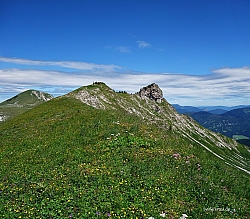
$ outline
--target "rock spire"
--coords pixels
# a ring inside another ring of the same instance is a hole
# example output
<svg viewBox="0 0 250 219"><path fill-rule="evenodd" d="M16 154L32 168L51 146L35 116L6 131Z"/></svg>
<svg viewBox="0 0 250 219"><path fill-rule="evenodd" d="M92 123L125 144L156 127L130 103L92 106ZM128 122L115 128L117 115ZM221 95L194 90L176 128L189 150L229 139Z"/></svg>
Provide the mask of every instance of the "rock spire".
<svg viewBox="0 0 250 219"><path fill-rule="evenodd" d="M148 98L155 101L155 102L160 103L161 103L161 102L163 98L163 93L159 86L157 84L153 83L149 85L140 89L140 90L137 94L143 99Z"/></svg>

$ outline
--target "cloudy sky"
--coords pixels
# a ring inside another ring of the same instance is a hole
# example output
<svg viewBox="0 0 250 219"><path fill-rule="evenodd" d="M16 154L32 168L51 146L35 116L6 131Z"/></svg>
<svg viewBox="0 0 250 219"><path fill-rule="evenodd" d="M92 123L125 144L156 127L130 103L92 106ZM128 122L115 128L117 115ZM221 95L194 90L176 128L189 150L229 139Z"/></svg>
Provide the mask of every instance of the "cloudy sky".
<svg viewBox="0 0 250 219"><path fill-rule="evenodd" d="M5 100L27 89L36 89L50 93L55 96L62 95L79 87L90 84L94 81L103 81L114 90L123 90L133 93L137 91L142 87L155 82L161 87L168 102L183 105L203 106L216 105L232 106L237 105L250 105L250 0L244 0L116 0L43 0L39 1L29 0L1 0L0 5L0 102Z"/></svg>

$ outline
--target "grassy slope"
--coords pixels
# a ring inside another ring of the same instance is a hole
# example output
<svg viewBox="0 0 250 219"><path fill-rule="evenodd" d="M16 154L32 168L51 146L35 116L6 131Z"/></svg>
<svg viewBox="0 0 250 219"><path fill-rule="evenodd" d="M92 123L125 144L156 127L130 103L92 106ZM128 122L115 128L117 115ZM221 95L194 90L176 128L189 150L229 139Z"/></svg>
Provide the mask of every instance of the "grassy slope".
<svg viewBox="0 0 250 219"><path fill-rule="evenodd" d="M191 218L246 218L250 215L249 200L250 188L248 175L225 164L219 159L198 145L181 137L170 130L164 132L156 126L143 124L140 118L127 113L121 110L98 110L84 104L72 98L61 97L54 99L2 124L0 128L0 163L1 167L0 184L0 212L3 218L109 218L119 218L123 216L127 218L146 218L150 216L160 218L159 214L163 211L167 213L167 218L179 218L181 214L185 213ZM177 159L173 156L175 153L180 155Z"/></svg>
<svg viewBox="0 0 250 219"><path fill-rule="evenodd" d="M41 91L31 90L27 90L1 103L0 104L0 113L3 115L7 116L7 119L10 119L15 117L33 108L33 107L42 103L44 103L44 101L39 99L36 95L31 92L41 93L39 92ZM51 94L43 93L46 98L52 98Z"/></svg>

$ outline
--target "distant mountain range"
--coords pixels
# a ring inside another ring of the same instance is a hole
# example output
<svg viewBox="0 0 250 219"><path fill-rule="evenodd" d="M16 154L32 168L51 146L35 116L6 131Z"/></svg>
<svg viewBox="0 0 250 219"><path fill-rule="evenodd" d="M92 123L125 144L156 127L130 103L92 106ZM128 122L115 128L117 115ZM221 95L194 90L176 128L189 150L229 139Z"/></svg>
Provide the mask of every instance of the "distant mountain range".
<svg viewBox="0 0 250 219"><path fill-rule="evenodd" d="M187 114L189 115L193 113L202 111L209 112L213 114L222 114L229 111L236 109L243 108L250 108L250 105L241 105L229 107L227 106L207 106L201 107L187 106L183 106L176 104L172 104L172 106L176 109L178 113L183 114Z"/></svg>
<svg viewBox="0 0 250 219"><path fill-rule="evenodd" d="M20 114L25 112L30 109L42 103L52 99L53 97L52 95L47 93L35 90L27 90L1 103L0 104L0 122L14 117Z"/></svg>
<svg viewBox="0 0 250 219"><path fill-rule="evenodd" d="M246 106L224 107L219 106L202 108L186 106L175 105L173 105L178 112L183 114L187 114L191 116L195 120L203 126L213 131L218 132L229 137L233 138L239 142L250 146L250 106Z"/></svg>

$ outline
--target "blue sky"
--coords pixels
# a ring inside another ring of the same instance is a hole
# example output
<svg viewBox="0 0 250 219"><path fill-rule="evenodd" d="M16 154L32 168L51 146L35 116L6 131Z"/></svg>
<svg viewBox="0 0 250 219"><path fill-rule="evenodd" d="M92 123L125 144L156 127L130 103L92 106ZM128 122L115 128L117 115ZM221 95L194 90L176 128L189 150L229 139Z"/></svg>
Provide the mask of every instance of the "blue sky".
<svg viewBox="0 0 250 219"><path fill-rule="evenodd" d="M43 0L39 1L29 0L1 0L0 5L0 102L5 100L20 92L31 88L49 92L55 96L64 94L78 87L89 84L95 81L104 81L107 85L116 90L125 90L132 93L136 92L142 87L155 82L161 87L168 102L196 106L223 105L228 106L244 104L250 106L250 0L156 0L152 1L138 0Z"/></svg>

